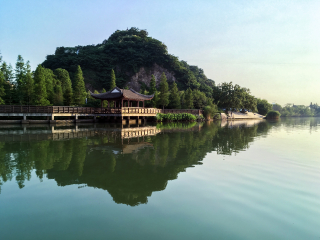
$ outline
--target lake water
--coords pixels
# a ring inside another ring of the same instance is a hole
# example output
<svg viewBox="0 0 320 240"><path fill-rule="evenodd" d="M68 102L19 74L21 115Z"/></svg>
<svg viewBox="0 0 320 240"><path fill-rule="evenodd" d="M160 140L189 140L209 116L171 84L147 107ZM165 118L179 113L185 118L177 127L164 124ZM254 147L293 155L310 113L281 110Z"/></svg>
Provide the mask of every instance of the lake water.
<svg viewBox="0 0 320 240"><path fill-rule="evenodd" d="M259 121L212 122L208 124L159 124L155 126L135 126L129 128L116 125L96 124L61 126L44 125L24 127L20 125L0 126L0 239L6 240L15 239L160 239L291 239L320 239L320 118L291 118L273 122Z"/></svg>

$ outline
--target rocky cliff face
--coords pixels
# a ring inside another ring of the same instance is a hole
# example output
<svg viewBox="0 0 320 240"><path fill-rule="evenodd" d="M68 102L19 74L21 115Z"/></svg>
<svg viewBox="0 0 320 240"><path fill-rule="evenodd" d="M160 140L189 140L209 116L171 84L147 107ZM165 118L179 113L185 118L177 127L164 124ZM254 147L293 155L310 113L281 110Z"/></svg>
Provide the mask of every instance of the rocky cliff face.
<svg viewBox="0 0 320 240"><path fill-rule="evenodd" d="M150 82L152 75L154 75L156 80L156 85L158 86L160 82L160 79L163 72L164 72L166 76L169 83L172 82L176 81L176 79L173 72L171 72L164 68L156 64L154 64L151 68L147 68L143 67L140 68L139 72L130 77L130 81L127 84L128 87L133 89L137 91L140 91L141 85L141 83L143 83L148 87L150 86Z"/></svg>

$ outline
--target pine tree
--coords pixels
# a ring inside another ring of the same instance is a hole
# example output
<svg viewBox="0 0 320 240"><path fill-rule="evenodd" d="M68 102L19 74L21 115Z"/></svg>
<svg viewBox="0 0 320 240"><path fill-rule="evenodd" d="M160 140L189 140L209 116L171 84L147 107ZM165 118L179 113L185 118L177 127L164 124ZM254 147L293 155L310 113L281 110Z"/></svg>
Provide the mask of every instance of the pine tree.
<svg viewBox="0 0 320 240"><path fill-rule="evenodd" d="M6 64L6 62L3 62L1 66L0 72L1 70L4 76L4 87L6 95L4 96L5 104L7 104L11 105L16 100L17 102L16 90L16 86L13 81L14 79L12 67L9 63L9 65Z"/></svg>
<svg viewBox="0 0 320 240"><path fill-rule="evenodd" d="M116 79L115 74L113 69L112 68L111 73L110 87L109 91L110 89L110 91L116 87Z"/></svg>
<svg viewBox="0 0 320 240"><path fill-rule="evenodd" d="M24 97L25 87L25 83L26 67L24 61L24 60L21 55L18 55L15 71L15 79L17 87L17 92L19 104L21 105L25 104Z"/></svg>
<svg viewBox="0 0 320 240"><path fill-rule="evenodd" d="M47 68L42 68L44 69L45 79L47 95L47 99L49 100L51 104L53 104L55 95L54 87L56 80L56 78L52 70Z"/></svg>
<svg viewBox="0 0 320 240"><path fill-rule="evenodd" d="M5 95L5 90L4 88L5 80L3 72L2 72L0 68L0 105L3 104L5 104L5 102L3 98Z"/></svg>
<svg viewBox="0 0 320 240"><path fill-rule="evenodd" d="M81 105L85 104L85 99L87 94L85 90L85 85L83 76L82 71L80 66L78 65L77 71L76 72L74 76L74 101L75 105Z"/></svg>
<svg viewBox="0 0 320 240"><path fill-rule="evenodd" d="M184 109L188 108L186 106L185 96L185 93L186 92L182 91L180 93L181 104L181 108Z"/></svg>
<svg viewBox="0 0 320 240"><path fill-rule="evenodd" d="M45 76L45 72L44 68L40 65L39 64L34 74L35 92L35 103L36 105L45 106L50 105L50 103L47 98L46 83Z"/></svg>
<svg viewBox="0 0 320 240"><path fill-rule="evenodd" d="M172 85L172 87L170 93L169 102L170 100L170 107L174 109L180 109L181 105L180 104L180 97L178 88L176 83L174 82Z"/></svg>
<svg viewBox="0 0 320 240"><path fill-rule="evenodd" d="M156 107L158 99L157 100L157 96L156 91L157 93L156 82L155 77L156 76L152 75L150 83L150 88L149 93L150 95L154 94L154 96L152 100L150 100L151 105L152 107Z"/></svg>
<svg viewBox="0 0 320 240"><path fill-rule="evenodd" d="M62 91L63 93L64 105L68 106L72 105L73 95L72 83L69 75L68 71L64 69L59 68L55 70L54 73L56 77L61 83Z"/></svg>
<svg viewBox="0 0 320 240"><path fill-rule="evenodd" d="M187 109L192 109L194 108L193 101L193 94L191 89L189 87L185 94L185 104Z"/></svg>
<svg viewBox="0 0 320 240"><path fill-rule="evenodd" d="M25 100L28 105L32 104L35 102L33 101L34 95L34 79L32 77L31 71L28 71L25 78L25 90L24 92L25 96Z"/></svg>
<svg viewBox="0 0 320 240"><path fill-rule="evenodd" d="M166 76L164 72L163 72L160 79L160 89L159 100L160 106L161 104L163 108L169 104L169 93L168 89L169 87L168 85Z"/></svg>
<svg viewBox="0 0 320 240"><path fill-rule="evenodd" d="M64 101L63 100L63 93L61 83L59 80L57 80L54 88L54 99L53 104L56 106L62 106Z"/></svg>

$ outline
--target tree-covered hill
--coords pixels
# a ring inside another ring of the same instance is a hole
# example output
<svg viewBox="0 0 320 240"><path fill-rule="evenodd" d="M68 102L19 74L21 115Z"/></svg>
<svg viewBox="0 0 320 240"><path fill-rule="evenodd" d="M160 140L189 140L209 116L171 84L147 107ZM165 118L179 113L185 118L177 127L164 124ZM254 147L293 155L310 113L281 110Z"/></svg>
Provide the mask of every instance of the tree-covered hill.
<svg viewBox="0 0 320 240"><path fill-rule="evenodd" d="M110 73L113 68L116 74L117 84L121 88L128 86L135 88L136 90L140 90L140 86L149 87L152 74L156 76L156 81L158 86L160 80L160 76L164 71L169 81L176 81L179 90L197 89L206 94L206 96L212 98L214 81L207 78L202 69L195 66L189 66L186 61L181 61L176 57L168 53L167 46L158 40L148 36L147 31L136 28L131 28L123 31L118 30L100 44L94 45L70 47L58 47L53 55L48 55L46 60L42 64L45 68L49 68L53 70L60 68L68 70L71 76L76 72L78 64L80 65L83 72L85 82L87 86L91 86L91 89L109 89L110 81Z"/></svg>

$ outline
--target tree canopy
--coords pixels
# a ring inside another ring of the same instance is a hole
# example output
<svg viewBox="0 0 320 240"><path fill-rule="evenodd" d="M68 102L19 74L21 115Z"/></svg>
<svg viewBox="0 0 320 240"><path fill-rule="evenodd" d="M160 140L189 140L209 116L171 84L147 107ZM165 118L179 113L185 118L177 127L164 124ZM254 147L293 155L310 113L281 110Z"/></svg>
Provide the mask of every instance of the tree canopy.
<svg viewBox="0 0 320 240"><path fill-rule="evenodd" d="M169 88L167 80L165 73L162 73L161 77L160 82L159 102L160 104L163 108L169 104Z"/></svg>
<svg viewBox="0 0 320 240"><path fill-rule="evenodd" d="M74 103L77 105L82 105L86 102L85 101L87 95L86 93L84 80L81 68L78 64L77 70L74 76Z"/></svg>
<svg viewBox="0 0 320 240"><path fill-rule="evenodd" d="M43 63L44 67L52 69L62 68L67 70L72 77L75 73L79 64L83 71L84 81L89 84L95 89L109 89L111 80L109 76L113 68L117 76L117 86L123 88L127 85L131 77L137 73L142 67L150 69L156 64L166 69L174 74L179 90L186 90L190 87L192 89L198 89L203 92L209 97L212 97L212 88L214 85L214 81L207 78L202 69L195 66L189 66L186 61L181 61L176 57L168 53L167 46L160 41L149 36L147 31L133 27L126 30L117 30L106 40L99 44L93 45L69 47L58 47L53 55L48 55Z"/></svg>

